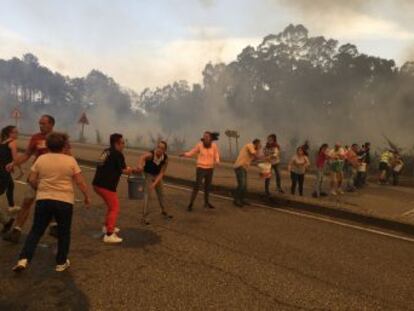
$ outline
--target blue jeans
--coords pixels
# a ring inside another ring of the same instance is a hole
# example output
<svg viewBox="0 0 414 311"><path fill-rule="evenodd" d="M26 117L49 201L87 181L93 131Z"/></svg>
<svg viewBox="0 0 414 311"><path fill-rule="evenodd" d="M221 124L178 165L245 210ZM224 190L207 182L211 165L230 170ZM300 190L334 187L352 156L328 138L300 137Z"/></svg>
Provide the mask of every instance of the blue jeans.
<svg viewBox="0 0 414 311"><path fill-rule="evenodd" d="M245 199L247 192L247 170L243 167L239 167L235 169L235 171L237 182L237 187L235 193L234 198L237 203L242 203Z"/></svg>
<svg viewBox="0 0 414 311"><path fill-rule="evenodd" d="M38 200L36 204L33 224L19 258L22 259L26 259L30 262L33 257L34 253L39 242L50 222L54 218L58 224L57 228L58 232L58 250L56 258L56 263L59 265L66 263L70 245L72 216L73 212L73 205L65 202L52 200Z"/></svg>
<svg viewBox="0 0 414 311"><path fill-rule="evenodd" d="M272 167L272 169L275 175L276 184L277 186L277 190L282 190L281 185L281 177L279 169L279 164L273 164ZM268 179L265 179L265 192L268 193L270 192L270 188L269 190L270 184L270 178L266 178Z"/></svg>
<svg viewBox="0 0 414 311"><path fill-rule="evenodd" d="M322 168L318 168L317 171L315 183L314 187L314 191L318 197L319 197L322 191L323 180L324 176L324 169Z"/></svg>

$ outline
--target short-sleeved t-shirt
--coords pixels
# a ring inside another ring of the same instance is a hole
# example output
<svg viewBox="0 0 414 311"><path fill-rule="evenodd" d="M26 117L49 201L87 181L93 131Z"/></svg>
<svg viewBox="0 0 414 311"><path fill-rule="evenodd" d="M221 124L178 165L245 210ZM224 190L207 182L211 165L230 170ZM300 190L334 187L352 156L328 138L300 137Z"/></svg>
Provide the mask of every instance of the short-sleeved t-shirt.
<svg viewBox="0 0 414 311"><path fill-rule="evenodd" d="M99 160L93 182L93 185L102 188L106 189L113 192L117 192L116 191L122 172L126 167L125 159L123 153L113 148L110 148L103 151Z"/></svg>
<svg viewBox="0 0 414 311"><path fill-rule="evenodd" d="M47 153L48 149L46 145L46 135L42 133L37 133L32 136L29 142L26 153L31 156L35 156L35 161L40 156Z"/></svg>
<svg viewBox="0 0 414 311"><path fill-rule="evenodd" d="M39 181L36 196L36 200L53 200L65 202L70 204L74 204L74 194L73 179L74 175L81 173L81 169L75 159L71 156L59 153L48 153L39 157L35 162L31 168L31 171L37 174Z"/></svg>
<svg viewBox="0 0 414 311"><path fill-rule="evenodd" d="M300 157L296 155L294 155L291 159L290 163L291 167L291 172L295 173L296 174L301 174L299 175L305 174L307 166L309 166L309 160L307 156L304 156Z"/></svg>
<svg viewBox="0 0 414 311"><path fill-rule="evenodd" d="M243 168L248 168L255 157L255 156L257 152L253 143L248 143L242 148L236 161L234 165L234 168L245 167Z"/></svg>
<svg viewBox="0 0 414 311"><path fill-rule="evenodd" d="M318 152L316 160L316 167L319 169L323 169L328 158L328 156L326 152L322 151L320 152Z"/></svg>

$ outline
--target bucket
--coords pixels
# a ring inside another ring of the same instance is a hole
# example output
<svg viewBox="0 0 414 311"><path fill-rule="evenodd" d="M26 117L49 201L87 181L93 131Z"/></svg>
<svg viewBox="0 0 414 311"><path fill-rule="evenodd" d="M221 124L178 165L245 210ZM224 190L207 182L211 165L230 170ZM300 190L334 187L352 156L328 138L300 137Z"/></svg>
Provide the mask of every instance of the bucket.
<svg viewBox="0 0 414 311"><path fill-rule="evenodd" d="M264 162L263 163L259 163L258 166L259 167L261 171L260 172L260 177L266 179L271 177L272 173L271 174L272 165L270 163Z"/></svg>
<svg viewBox="0 0 414 311"><path fill-rule="evenodd" d="M358 168L358 172L365 173L367 170L367 164L365 163L361 163Z"/></svg>
<svg viewBox="0 0 414 311"><path fill-rule="evenodd" d="M144 198L145 186L145 178L144 174L139 174L137 175L130 175L127 180L128 184L128 198L131 200L141 200Z"/></svg>

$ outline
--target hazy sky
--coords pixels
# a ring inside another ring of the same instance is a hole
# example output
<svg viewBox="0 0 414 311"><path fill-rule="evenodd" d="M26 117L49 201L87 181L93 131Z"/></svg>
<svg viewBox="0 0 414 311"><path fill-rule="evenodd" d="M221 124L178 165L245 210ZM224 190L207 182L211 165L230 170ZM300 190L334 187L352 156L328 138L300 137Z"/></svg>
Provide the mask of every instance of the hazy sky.
<svg viewBox="0 0 414 311"><path fill-rule="evenodd" d="M266 34L279 32L290 23L303 23L310 31L310 35L322 35L339 39L341 43L350 42L359 46L361 51L387 58L394 58L400 64L410 58L414 59L414 0L340 0L137 0L0 0L0 58L20 57L24 52L31 52L38 56L42 64L71 76L82 76L95 68L110 75L123 85L139 91L146 87L160 86L178 79L186 79L192 82L200 82L201 72L207 62L232 61L246 45L257 45Z"/></svg>

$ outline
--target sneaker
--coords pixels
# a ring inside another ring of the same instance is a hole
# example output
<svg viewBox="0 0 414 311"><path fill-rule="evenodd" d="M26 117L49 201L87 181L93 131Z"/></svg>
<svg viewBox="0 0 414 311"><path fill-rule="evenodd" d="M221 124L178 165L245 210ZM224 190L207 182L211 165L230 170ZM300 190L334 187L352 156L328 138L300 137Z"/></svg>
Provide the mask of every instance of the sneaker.
<svg viewBox="0 0 414 311"><path fill-rule="evenodd" d="M340 188L338 191L338 194L343 195L344 194L344 190L343 192Z"/></svg>
<svg viewBox="0 0 414 311"><path fill-rule="evenodd" d="M11 214L15 214L21 210L21 207L19 206L13 206L8 208L8 213Z"/></svg>
<svg viewBox="0 0 414 311"><path fill-rule="evenodd" d="M337 196L339 194L335 191L331 191L331 195L333 196Z"/></svg>
<svg viewBox="0 0 414 311"><path fill-rule="evenodd" d="M106 233L104 237L103 236L103 241L104 243L113 244L117 244L122 242L123 240L123 239L119 237L116 233L112 233L112 234L108 236Z"/></svg>
<svg viewBox="0 0 414 311"><path fill-rule="evenodd" d="M60 265L56 265L55 271L58 272L62 272L66 270L70 267L70 262L68 258L65 263Z"/></svg>
<svg viewBox="0 0 414 311"><path fill-rule="evenodd" d="M187 206L187 211L190 212L192 212L193 208L193 205L191 204L189 204L188 208Z"/></svg>
<svg viewBox="0 0 414 311"><path fill-rule="evenodd" d="M14 222L14 218L11 218L6 224L5 223L1 232L1 234L5 234L5 233L9 232L10 228L11 229Z"/></svg>
<svg viewBox="0 0 414 311"><path fill-rule="evenodd" d="M17 263L12 269L14 272L20 272L26 269L28 265L28 260L26 259L19 259Z"/></svg>
<svg viewBox="0 0 414 311"><path fill-rule="evenodd" d="M19 229L15 227L13 229L3 236L3 240L14 243L18 244L17 243L19 242L21 235L21 229Z"/></svg>
<svg viewBox="0 0 414 311"><path fill-rule="evenodd" d="M102 229L102 233L105 234L107 233L106 226L103 226ZM117 234L120 232L120 228L116 227L114 229L114 233L118 233Z"/></svg>

